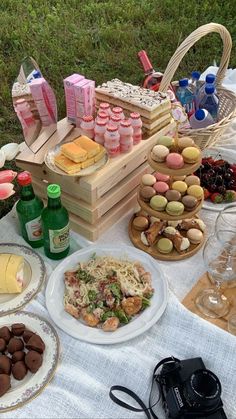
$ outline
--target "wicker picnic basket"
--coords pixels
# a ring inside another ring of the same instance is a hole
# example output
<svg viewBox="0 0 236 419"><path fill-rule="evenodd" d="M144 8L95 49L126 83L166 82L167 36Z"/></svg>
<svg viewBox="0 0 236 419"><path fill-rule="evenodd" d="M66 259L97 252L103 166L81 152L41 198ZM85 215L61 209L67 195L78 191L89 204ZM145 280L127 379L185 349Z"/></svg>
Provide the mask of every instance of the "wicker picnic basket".
<svg viewBox="0 0 236 419"><path fill-rule="evenodd" d="M199 39L208 34L214 32L219 33L223 42L223 51L219 69L216 76L216 83L217 93L219 97L219 121L206 128L198 129L192 129L182 128L178 131L180 136L191 136L199 147L201 149L211 146L215 144L236 115L236 95L222 86L222 82L225 76L226 71L228 67L232 45L232 40L229 32L224 26L216 23L210 23L200 27L191 33L180 45L170 60L164 73L159 89L159 91L166 92L179 65L182 59L188 51Z"/></svg>

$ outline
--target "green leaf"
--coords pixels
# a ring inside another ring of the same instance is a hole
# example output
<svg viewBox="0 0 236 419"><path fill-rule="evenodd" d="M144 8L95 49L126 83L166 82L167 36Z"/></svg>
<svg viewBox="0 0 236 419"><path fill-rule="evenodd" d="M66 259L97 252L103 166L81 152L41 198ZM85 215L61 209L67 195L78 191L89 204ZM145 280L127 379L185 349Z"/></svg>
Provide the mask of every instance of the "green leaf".
<svg viewBox="0 0 236 419"><path fill-rule="evenodd" d="M107 320L107 319L111 317L115 317L115 313L112 311L106 311L101 317L101 319L103 322Z"/></svg>
<svg viewBox="0 0 236 419"><path fill-rule="evenodd" d="M130 319L129 319L124 311L125 310L120 309L115 311L114 312L115 316L119 318L117 319L119 319L121 323L127 324L128 323Z"/></svg>
<svg viewBox="0 0 236 419"><path fill-rule="evenodd" d="M120 287L118 283L113 283L109 285L109 287L112 293L116 300L116 301L120 301L121 297L121 292Z"/></svg>
<svg viewBox="0 0 236 419"><path fill-rule="evenodd" d="M92 290L89 290L88 293L88 297L90 301L94 301L96 299L97 295L96 291Z"/></svg>

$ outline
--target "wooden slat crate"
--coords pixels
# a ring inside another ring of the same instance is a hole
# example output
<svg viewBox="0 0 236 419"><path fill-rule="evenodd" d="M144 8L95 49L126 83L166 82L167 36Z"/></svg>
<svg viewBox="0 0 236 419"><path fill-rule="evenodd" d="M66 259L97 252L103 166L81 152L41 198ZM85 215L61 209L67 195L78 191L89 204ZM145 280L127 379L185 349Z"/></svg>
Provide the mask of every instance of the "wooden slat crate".
<svg viewBox="0 0 236 419"><path fill-rule="evenodd" d="M83 177L65 176L54 173L44 164L44 157L47 150L64 140L71 141L80 135L80 130L75 128L64 119L58 123L58 129L40 149L36 154L32 153L27 147L16 159L17 165L24 170L31 171L33 178L33 185L36 193L44 199L46 199L46 191L47 183L57 183L61 185L63 203L68 210L70 214L71 225L73 229L83 235L90 240L96 240L103 231L120 219L121 216L135 205L136 201L136 191L140 182L141 176L145 173L150 173L151 169L147 162L147 154L151 147L155 144L158 137L165 134L174 128L175 124L170 124L152 136L146 141L134 146L132 152L124 154L112 159L100 170L89 176Z"/></svg>

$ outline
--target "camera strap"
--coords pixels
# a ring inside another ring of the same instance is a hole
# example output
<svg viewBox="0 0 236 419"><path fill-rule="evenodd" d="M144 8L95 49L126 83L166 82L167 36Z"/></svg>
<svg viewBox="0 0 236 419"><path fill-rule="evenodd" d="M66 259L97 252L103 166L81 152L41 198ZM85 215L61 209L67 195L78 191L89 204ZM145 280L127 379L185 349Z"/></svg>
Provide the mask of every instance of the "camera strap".
<svg viewBox="0 0 236 419"><path fill-rule="evenodd" d="M179 360L173 357L167 357L158 363L155 367L153 372L152 379L151 388L149 398L149 408L144 403L139 397L138 395L131 390L125 387L117 385L112 386L110 389L109 395L112 401L124 408L136 412L144 412L148 419L158 419L152 408L160 401L160 396L162 395L162 391L158 379L159 375L156 374L157 371L162 365L170 362L179 364ZM138 403L141 409L135 407L125 402L120 399L112 392L119 391L129 395L131 397ZM156 402L151 405L151 398L153 387L155 380L157 384L159 389L159 396ZM173 372L173 369L170 371ZM177 367L173 368L176 369Z"/></svg>

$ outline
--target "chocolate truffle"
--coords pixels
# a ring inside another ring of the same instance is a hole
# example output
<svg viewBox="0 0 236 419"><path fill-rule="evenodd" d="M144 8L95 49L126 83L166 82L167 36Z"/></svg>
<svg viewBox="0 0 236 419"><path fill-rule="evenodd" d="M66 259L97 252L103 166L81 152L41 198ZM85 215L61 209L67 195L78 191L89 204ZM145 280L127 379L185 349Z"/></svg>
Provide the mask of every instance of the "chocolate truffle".
<svg viewBox="0 0 236 419"><path fill-rule="evenodd" d="M18 336L22 335L25 329L25 325L21 323L15 323L17 324L13 324L11 328L12 334L16 336Z"/></svg>
<svg viewBox="0 0 236 419"><path fill-rule="evenodd" d="M5 374L0 374L0 397L4 395L9 389L11 387L10 380L10 376Z"/></svg>
<svg viewBox="0 0 236 419"><path fill-rule="evenodd" d="M12 358L12 363L15 363L19 361L23 361L25 357L25 352L23 351L17 351L13 353Z"/></svg>
<svg viewBox="0 0 236 419"><path fill-rule="evenodd" d="M32 373L36 373L41 366L43 361L43 359L42 355L37 352L33 350L31 350L26 354L25 359L25 363L26 365Z"/></svg>
<svg viewBox="0 0 236 419"><path fill-rule="evenodd" d="M0 338L0 352L4 352L6 348L6 341L2 338Z"/></svg>
<svg viewBox="0 0 236 419"><path fill-rule="evenodd" d="M24 333L23 334L23 338L26 344L28 342L30 338L34 335L34 332L33 332L29 330L25 329Z"/></svg>
<svg viewBox="0 0 236 419"><path fill-rule="evenodd" d="M27 373L27 368L24 362L23 361L19 361L15 363L12 368L12 375L13 375L15 379L19 380L23 380Z"/></svg>
<svg viewBox="0 0 236 419"><path fill-rule="evenodd" d="M26 347L28 350L32 350L36 351L40 353L43 353L45 349L45 345L43 341L40 336L39 336L35 334L35 335L30 338L26 346Z"/></svg>
<svg viewBox="0 0 236 419"><path fill-rule="evenodd" d="M9 329L7 328L9 327L3 326L5 327L1 327L0 330L0 338L3 338L6 342L10 342L9 341L11 337L11 334Z"/></svg>
<svg viewBox="0 0 236 419"><path fill-rule="evenodd" d="M10 375L11 369L11 362L10 358L9 358L5 355L0 355L0 374L5 374Z"/></svg>
<svg viewBox="0 0 236 419"><path fill-rule="evenodd" d="M7 348L9 353L13 354L13 353L17 351L21 351L24 347L24 345L21 339L18 339L14 337L15 338L11 338L8 344L8 346Z"/></svg>

